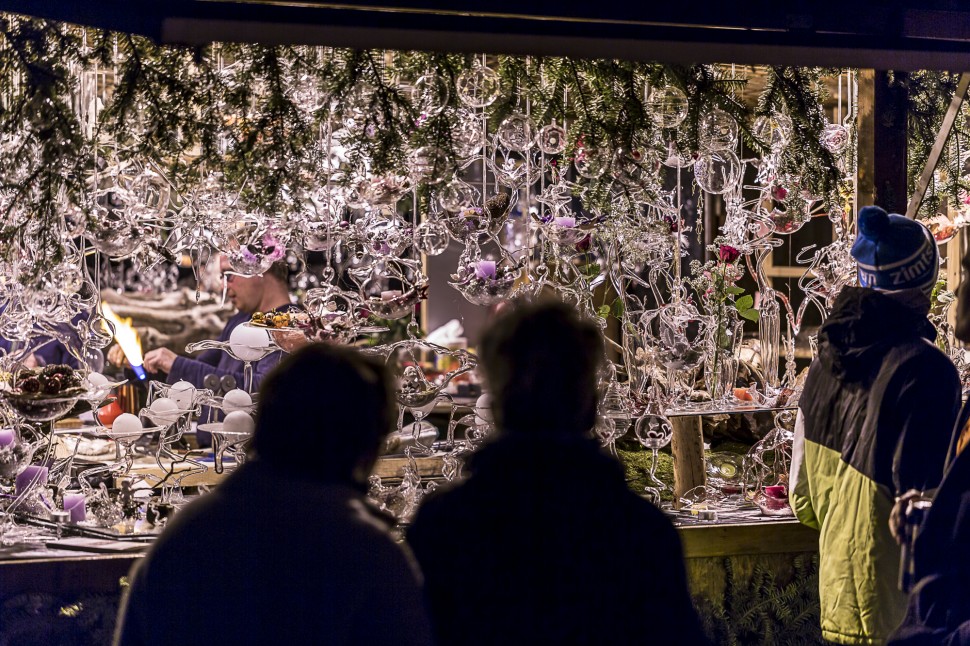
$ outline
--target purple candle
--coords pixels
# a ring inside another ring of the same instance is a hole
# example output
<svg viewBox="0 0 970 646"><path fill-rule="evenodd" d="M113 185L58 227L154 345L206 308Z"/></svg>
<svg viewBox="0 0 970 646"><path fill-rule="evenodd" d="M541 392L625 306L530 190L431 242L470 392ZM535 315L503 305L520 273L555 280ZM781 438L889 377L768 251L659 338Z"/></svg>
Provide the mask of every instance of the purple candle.
<svg viewBox="0 0 970 646"><path fill-rule="evenodd" d="M554 224L560 227L567 228L574 228L576 225L576 221L574 217L568 216L564 216L562 217L557 217L553 219Z"/></svg>
<svg viewBox="0 0 970 646"><path fill-rule="evenodd" d="M63 496L63 503L64 511L70 512L70 522L78 522L86 520L86 514L85 497L83 493L65 493Z"/></svg>
<svg viewBox="0 0 970 646"><path fill-rule="evenodd" d="M46 484L48 479L48 468L44 466L34 465L29 465L20 473L16 476L15 483L15 494L19 496L30 487L35 482L40 485Z"/></svg>
<svg viewBox="0 0 970 646"><path fill-rule="evenodd" d="M496 276L496 261L482 260L474 263L476 277L482 279L494 279Z"/></svg>
<svg viewBox="0 0 970 646"><path fill-rule="evenodd" d="M0 430L0 448L6 447L14 445L16 438L15 434L13 429L5 428Z"/></svg>

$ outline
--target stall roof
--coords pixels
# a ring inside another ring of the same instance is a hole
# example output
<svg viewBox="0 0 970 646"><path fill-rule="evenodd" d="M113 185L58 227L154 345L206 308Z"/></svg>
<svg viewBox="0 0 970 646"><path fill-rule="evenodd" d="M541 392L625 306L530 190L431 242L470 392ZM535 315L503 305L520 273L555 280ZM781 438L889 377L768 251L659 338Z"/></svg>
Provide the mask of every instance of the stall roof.
<svg viewBox="0 0 970 646"><path fill-rule="evenodd" d="M159 42L196 45L216 41L322 45L342 47L406 49L609 58L679 62L721 62L863 67L881 69L925 69L964 70L970 60L970 7L961 2L924 0L814 2L810 0L785 3L752 0L738 7L737 3L604 1L600 2L514 2L509 0L432 2L428 0L340 2L309 0L157 0L153 2L109 0L87 2L44 0L0 0L0 10L145 35Z"/></svg>

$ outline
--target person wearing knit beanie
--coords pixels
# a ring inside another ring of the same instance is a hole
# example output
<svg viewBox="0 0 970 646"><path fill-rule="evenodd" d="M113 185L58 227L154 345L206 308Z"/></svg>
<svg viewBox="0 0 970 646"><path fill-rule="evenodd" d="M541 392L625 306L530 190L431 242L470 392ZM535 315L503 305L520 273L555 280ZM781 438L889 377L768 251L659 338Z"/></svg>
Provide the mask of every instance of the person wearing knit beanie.
<svg viewBox="0 0 970 646"><path fill-rule="evenodd" d="M939 255L936 243L928 229L920 223L898 214L889 214L879 206L868 206L861 209L858 216L858 234L851 251L852 257L857 261L859 285L882 291L896 291L918 287L929 297L936 283L939 269Z"/></svg>
<svg viewBox="0 0 970 646"><path fill-rule="evenodd" d="M819 592L821 637L828 643L865 646L884 643L905 617L907 598L898 588L901 552L888 525L895 498L909 491L928 492L940 485L960 400L960 378L952 362L934 343L938 333L927 317L939 269L939 255L934 239L922 224L871 205L858 213L858 234L851 252L857 263L859 286L845 286L836 297L817 335L817 356L810 366L798 403L789 480L789 499L798 520L819 530Z"/></svg>

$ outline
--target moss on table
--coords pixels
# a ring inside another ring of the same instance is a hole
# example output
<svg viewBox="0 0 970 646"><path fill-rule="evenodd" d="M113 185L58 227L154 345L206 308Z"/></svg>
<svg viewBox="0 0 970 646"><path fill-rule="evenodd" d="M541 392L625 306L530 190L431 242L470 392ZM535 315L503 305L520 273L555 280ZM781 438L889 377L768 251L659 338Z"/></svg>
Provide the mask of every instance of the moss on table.
<svg viewBox="0 0 970 646"><path fill-rule="evenodd" d="M617 452L624 469L627 483L631 490L640 495L644 494L645 490L649 481L649 473L652 456L651 451L644 449L626 449L618 447ZM658 479L665 484L666 488L661 491L661 501L673 501L673 460L670 453L662 451L658 453L658 462L655 474Z"/></svg>
<svg viewBox="0 0 970 646"><path fill-rule="evenodd" d="M618 444L617 449L618 457L624 468L627 483L631 490L638 494L643 494L649 481L649 472L652 452L635 444L626 443ZM673 469L673 458L668 448L658 453L658 461L655 476L667 486L661 493L661 501L672 501L674 480ZM705 450L705 459L713 452L730 452L742 455L746 454L750 447L744 443L728 441L723 441L718 443L709 450Z"/></svg>

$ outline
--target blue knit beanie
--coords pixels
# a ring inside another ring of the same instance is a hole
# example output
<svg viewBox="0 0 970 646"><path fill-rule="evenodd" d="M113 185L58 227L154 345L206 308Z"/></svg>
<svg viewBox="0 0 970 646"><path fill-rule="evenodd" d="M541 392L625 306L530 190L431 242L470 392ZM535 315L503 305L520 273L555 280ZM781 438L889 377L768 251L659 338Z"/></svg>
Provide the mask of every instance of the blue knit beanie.
<svg viewBox="0 0 970 646"><path fill-rule="evenodd" d="M880 207L868 206L861 209L858 216L858 235L851 251L852 257L857 261L859 286L885 291L891 291L918 288L929 296L935 286L939 269L939 255L936 243L927 228L918 222L897 214L889 214Z"/></svg>

